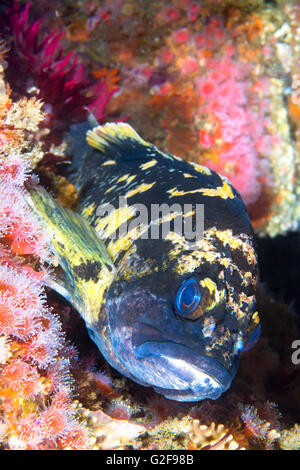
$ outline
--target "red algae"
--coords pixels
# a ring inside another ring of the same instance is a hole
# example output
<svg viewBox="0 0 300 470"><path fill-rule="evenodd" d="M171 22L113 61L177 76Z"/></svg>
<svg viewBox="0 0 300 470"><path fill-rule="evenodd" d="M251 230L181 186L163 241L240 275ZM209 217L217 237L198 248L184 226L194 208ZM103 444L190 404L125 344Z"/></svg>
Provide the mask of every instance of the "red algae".
<svg viewBox="0 0 300 470"><path fill-rule="evenodd" d="M10 26L12 42L11 46L13 50L9 57L10 67L14 69L18 67L22 68L27 76L27 82L30 75L37 92L37 97L45 102L45 109L47 113L47 117L43 124L48 130L45 140L48 147L53 143L60 143L62 139L62 134L72 122L78 122L87 118L89 110L93 113L96 119L100 122L106 117L106 108L109 101L117 90L117 86L109 86L105 77L97 83L91 80L80 61L79 55L71 51L65 54L64 31L54 30L47 34L43 33L44 28L43 19L35 21L30 20L31 1L27 3L23 10L15 0L12 8L7 11ZM23 90L27 92L26 85ZM22 86L19 82L17 86Z"/></svg>

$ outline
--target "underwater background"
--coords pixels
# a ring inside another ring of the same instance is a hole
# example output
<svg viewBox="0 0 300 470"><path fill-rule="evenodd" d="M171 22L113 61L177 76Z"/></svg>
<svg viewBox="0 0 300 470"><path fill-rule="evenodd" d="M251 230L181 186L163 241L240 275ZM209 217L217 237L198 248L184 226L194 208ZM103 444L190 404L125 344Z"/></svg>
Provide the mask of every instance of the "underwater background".
<svg viewBox="0 0 300 470"><path fill-rule="evenodd" d="M231 449L300 449L300 358L297 354L300 344L300 235L300 1L171 0L167 1L127 0L67 0L63 2L38 0L32 2L7 0L0 5L0 375L0 444L2 449ZM66 152L66 133L72 124L83 122L91 111L99 123L128 122L146 139L162 150L208 167L227 177L243 198L255 232L259 266L257 305L262 328L261 336L255 348L242 353L239 371L230 388L217 401L205 400L194 403L182 403L169 400L127 379L110 367L89 337L83 320L67 301L45 286L49 277L55 277L57 261L48 248L48 238L25 202L24 182L32 175L38 175L40 181L65 208L76 209L77 195L74 187L63 174L70 157Z"/></svg>

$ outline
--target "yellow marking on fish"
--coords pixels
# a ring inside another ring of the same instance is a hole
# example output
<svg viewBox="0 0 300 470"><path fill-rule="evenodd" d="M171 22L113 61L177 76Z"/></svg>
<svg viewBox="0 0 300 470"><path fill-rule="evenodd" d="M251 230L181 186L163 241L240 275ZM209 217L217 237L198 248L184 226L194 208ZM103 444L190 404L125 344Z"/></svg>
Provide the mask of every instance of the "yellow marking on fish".
<svg viewBox="0 0 300 470"><path fill-rule="evenodd" d="M187 178L191 178L195 177L195 176L188 173L184 173L184 176Z"/></svg>
<svg viewBox="0 0 300 470"><path fill-rule="evenodd" d="M218 350L222 351L222 357L229 368L232 363L232 359L230 355L226 350L226 349L224 351L224 346L227 344L225 343L230 344L232 341L232 333L226 328L224 333L220 336L219 337L215 337L213 343L205 346L205 350L208 355L210 355L211 351L215 351Z"/></svg>
<svg viewBox="0 0 300 470"><path fill-rule="evenodd" d="M143 183L141 184L134 189L126 193L125 197L128 198L133 196L139 193L140 193L144 192L148 190L154 186L155 182L147 184Z"/></svg>
<svg viewBox="0 0 300 470"><path fill-rule="evenodd" d="M221 187L216 188L216 190L210 189L206 190L206 192L203 192L204 195L221 197L221 198L225 199L229 198L233 199L234 197L234 195L230 186L224 179L223 182L223 186Z"/></svg>
<svg viewBox="0 0 300 470"><path fill-rule="evenodd" d="M174 232L170 231L166 236L166 240L170 241L174 248L169 251L169 256L171 260L177 258L179 254L183 251L187 251L191 252L191 242L185 239L185 237ZM198 249L194 252L198 254L198 250L206 253L215 252L211 260L214 260L216 257L221 255L217 252L216 252L215 247L211 243L207 232L205 232L204 238L198 241L192 242L192 247ZM178 257L178 264L180 264L179 259Z"/></svg>
<svg viewBox="0 0 300 470"><path fill-rule="evenodd" d="M129 124L125 123L108 123L103 126L98 126L91 130L87 131L87 143L94 148L101 151L105 153L105 148L113 143L116 144L124 139L129 138L139 141L143 145L149 147L149 144L140 137L137 133Z"/></svg>
<svg viewBox="0 0 300 470"><path fill-rule="evenodd" d="M171 242L174 247L174 249L170 250L169 253L170 260L176 258L178 254L182 251L186 249L186 241L184 237L173 231L171 231L166 235L165 239Z"/></svg>
<svg viewBox="0 0 300 470"><path fill-rule="evenodd" d="M259 324L260 322L259 315L257 311L252 315L252 320L255 324Z"/></svg>
<svg viewBox="0 0 300 470"><path fill-rule="evenodd" d="M205 231L203 239L193 242L193 247L194 247L204 252L214 251L218 252L213 244L213 236L215 236L216 229L214 228ZM166 237L167 240L171 241L175 249L180 251L189 250L191 246L189 241L185 239L185 237L174 232L169 232Z"/></svg>
<svg viewBox="0 0 300 470"><path fill-rule="evenodd" d="M254 296L247 296L242 293L241 293L238 298L238 303L236 302L230 302L231 306L235 307L233 309L238 317L239 318L243 318L245 315L245 304L250 305L253 303ZM254 318L254 324L258 324L259 322L258 312L255 312L251 318L252 321Z"/></svg>
<svg viewBox="0 0 300 470"><path fill-rule="evenodd" d="M139 166L143 170L145 170L154 166L155 164L156 166L157 160L155 159L153 159Z"/></svg>
<svg viewBox="0 0 300 470"><path fill-rule="evenodd" d="M124 237L121 237L116 240L111 240L108 245L107 249L113 261L116 259L121 251L126 251L130 248L134 241L141 237L144 232L148 230L148 225L142 226L136 226L127 232Z"/></svg>
<svg viewBox="0 0 300 470"><path fill-rule="evenodd" d="M195 213L195 211L193 210L189 211L191 212L184 213L184 217L189 217L194 215Z"/></svg>
<svg viewBox="0 0 300 470"><path fill-rule="evenodd" d="M231 269L238 272L242 279L244 284L247 285L251 282L252 276L250 272L241 272L241 271L231 258L224 256L217 248L214 244L214 238L218 232L213 228L204 232L204 239L192 243L194 251L191 251L191 244L183 236L170 231L166 236L165 239L172 242L173 247L168 254L170 260L176 259L177 262L174 271L181 275L195 271L199 266L205 262L212 264L216 263L228 269ZM189 252L185 253L180 256L181 252ZM252 247L249 244L251 252Z"/></svg>
<svg viewBox="0 0 300 470"><path fill-rule="evenodd" d="M249 271L245 271L235 264L233 259L219 249L219 241L221 241L227 253L228 248L225 248L226 243L232 251L239 248L247 259L249 263L255 263L256 259L253 245L250 237L246 234L241 234L235 237L230 230L218 231L214 226L204 232L204 238L192 244L194 251L189 250L189 244L184 237L173 232L169 232L165 238L172 243L172 247L168 254L170 260L176 260L176 264L173 269L179 275L196 272L203 263L209 263L211 266L216 265L221 266L232 275L235 271L241 277L241 286L249 286L253 281L253 273ZM226 295L227 303L240 321L248 315L245 309L245 303L251 304L251 298L245 297L242 293L236 301L236 291L225 281L224 271L220 271L219 277L226 284L226 290L216 291L216 301L220 301L221 298ZM210 292L213 292L214 286L210 280L205 279L201 282L208 288ZM259 318L258 313L253 317L258 324ZM213 302L210 307L213 308Z"/></svg>
<svg viewBox="0 0 300 470"><path fill-rule="evenodd" d="M191 164L194 168L195 170L199 172L207 175L211 175L212 173L210 169L202 165L200 165L194 162L191 162Z"/></svg>
<svg viewBox="0 0 300 470"><path fill-rule="evenodd" d="M162 224L166 222L170 221L174 219L178 216L182 216L182 212L170 211L162 217L158 217L158 218L153 220L152 223L153 224Z"/></svg>
<svg viewBox="0 0 300 470"><path fill-rule="evenodd" d="M130 175L126 182L128 184L132 182L136 177L136 175L132 175L131 177Z"/></svg>
<svg viewBox="0 0 300 470"><path fill-rule="evenodd" d="M130 175L128 174L126 174L122 176L118 179L117 183L118 182L119 183L124 181L128 178L129 178Z"/></svg>
<svg viewBox="0 0 300 470"><path fill-rule="evenodd" d="M220 256L220 253L212 251L208 252L198 251L199 250L187 254L177 258L178 262L175 270L178 274L182 275L187 273L194 272L199 266L205 262L207 262L212 265L216 263L225 267L226 268L237 272L243 280L244 284L247 285L251 282L252 276L250 272L242 272L232 260L232 259Z"/></svg>
<svg viewBox="0 0 300 470"><path fill-rule="evenodd" d="M116 163L116 161L114 160L108 160L104 162L104 164L103 162L101 166L115 165Z"/></svg>
<svg viewBox="0 0 300 470"><path fill-rule="evenodd" d="M112 186L105 191L105 194L107 194L114 190L116 187L116 185L114 185Z"/></svg>
<svg viewBox="0 0 300 470"><path fill-rule="evenodd" d="M233 236L232 231L233 230L227 229L229 230L220 231L216 231L216 235L219 239L225 245L223 246L229 245L231 249L236 249L241 248L243 247L243 243L241 239L239 237Z"/></svg>
<svg viewBox="0 0 300 470"><path fill-rule="evenodd" d="M216 283L209 278L204 278L204 279L200 281L200 284L208 289L211 297L210 302L206 307L207 310L211 310L215 305L219 303L221 299L225 296L225 291L224 289L220 290L218 290Z"/></svg>
<svg viewBox="0 0 300 470"><path fill-rule="evenodd" d="M136 214L136 210L131 206L126 205L112 211L106 216L100 219L97 223L95 228L97 232L101 237L105 239L111 237L117 230L121 225L128 221Z"/></svg>
<svg viewBox="0 0 300 470"><path fill-rule="evenodd" d="M85 207L81 212L82 215L87 218L94 212L96 207L95 204L96 203L91 203L91 204Z"/></svg>
<svg viewBox="0 0 300 470"><path fill-rule="evenodd" d="M112 275L109 277L105 278L99 282L96 283L91 280L87 281L78 282L76 287L80 290L82 302L82 305L86 307L85 310L80 312L84 317L88 325L92 325L98 321L100 311L98 306L100 306L104 300L106 291L110 286L112 282L114 276ZM93 299L97 298L97 302L93 304Z"/></svg>
<svg viewBox="0 0 300 470"><path fill-rule="evenodd" d="M206 287L209 291L211 295L216 291L217 287L215 283L210 278L206 278L202 280L201 279L200 284L204 287Z"/></svg>
<svg viewBox="0 0 300 470"><path fill-rule="evenodd" d="M73 279L70 286L72 293L71 302L84 318L88 324L97 321L105 290L110 285L115 274L111 264L112 262L106 254L106 249L100 240L98 241L96 234L85 218L59 206L56 201L41 188L32 188L31 197L32 203L35 204L34 208L39 210L39 214L43 216L42 222L51 238L51 243L57 257L63 269L68 265L68 272L73 272ZM81 272L91 263L98 263L98 272L93 279L85 279ZM86 212L91 211L92 204L86 208ZM67 285L70 281L69 277L66 277ZM82 236L83 232L87 237L87 239ZM112 269L107 269L109 264Z"/></svg>
<svg viewBox="0 0 300 470"><path fill-rule="evenodd" d="M136 177L136 175L131 175L130 177L130 174L126 174L122 176L118 179L117 183L118 183L126 181L126 185L127 185L133 181Z"/></svg>
<svg viewBox="0 0 300 470"><path fill-rule="evenodd" d="M177 188L171 188L171 189L167 191L171 196L169 197L177 196L181 196L189 194L200 193L204 195L205 196L216 197L220 197L224 199L230 198L234 198L234 195L230 187L225 180L224 182L223 180L223 186L217 187L216 189L206 188L201 188L193 190L187 191L178 190Z"/></svg>
<svg viewBox="0 0 300 470"><path fill-rule="evenodd" d="M186 273L194 272L205 260L211 264L213 264L217 260L219 260L219 254L211 252L207 253L199 251L195 251L190 254L181 256L178 260L177 269L176 267L176 272L182 275Z"/></svg>
<svg viewBox="0 0 300 470"><path fill-rule="evenodd" d="M141 259L137 252L136 246L133 244L126 252L123 257L120 261L118 269L118 276L128 281L134 276L138 277L142 277L153 272L152 266L154 261L149 258L145 259Z"/></svg>
<svg viewBox="0 0 300 470"><path fill-rule="evenodd" d="M171 196L175 196L177 195L181 196L182 195L186 193L182 191L180 191L175 187L167 191Z"/></svg>
<svg viewBox="0 0 300 470"><path fill-rule="evenodd" d="M215 233L218 238L224 245L224 246L228 245L232 250L241 249L249 264L256 264L256 256L255 251L253 245L249 241L249 236L241 234L240 236L234 236L231 230L225 230L223 231L216 231Z"/></svg>

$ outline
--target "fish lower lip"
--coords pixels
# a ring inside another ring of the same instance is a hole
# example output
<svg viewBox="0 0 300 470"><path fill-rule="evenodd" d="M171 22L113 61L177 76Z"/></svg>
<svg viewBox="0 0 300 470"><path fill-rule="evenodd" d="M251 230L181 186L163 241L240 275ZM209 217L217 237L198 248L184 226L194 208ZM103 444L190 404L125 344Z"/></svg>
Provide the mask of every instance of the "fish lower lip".
<svg viewBox="0 0 300 470"><path fill-rule="evenodd" d="M153 362L165 367L170 373L186 382L187 386L186 391L194 394L195 399L209 398L214 399L219 398L220 395L229 388L233 379L234 375L229 372L217 361L210 357L200 354L196 355L195 352L184 345L170 342L154 342L148 341L135 348L135 353L138 358L144 358L151 362ZM176 392L170 388L169 396L162 392L166 397L171 398ZM161 392L160 388L155 387L157 391ZM184 401L184 393L182 398Z"/></svg>

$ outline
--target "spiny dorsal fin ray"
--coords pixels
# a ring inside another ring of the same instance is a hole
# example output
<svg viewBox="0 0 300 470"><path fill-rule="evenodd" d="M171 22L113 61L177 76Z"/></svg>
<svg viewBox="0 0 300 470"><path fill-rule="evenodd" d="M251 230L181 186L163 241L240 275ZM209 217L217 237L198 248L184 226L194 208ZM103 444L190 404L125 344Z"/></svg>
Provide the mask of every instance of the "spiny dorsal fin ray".
<svg viewBox="0 0 300 470"><path fill-rule="evenodd" d="M138 133L128 123L107 123L104 125L95 127L87 132L87 143L92 147L106 155L115 158L120 158L123 160L147 160L147 158L153 158L154 155L159 155L170 158L171 157L158 150L154 145L142 139Z"/></svg>
<svg viewBox="0 0 300 470"><path fill-rule="evenodd" d="M96 232L82 216L64 208L41 187L33 182L26 187L29 194L26 200L41 221L43 227L51 237L51 244L54 251L64 272L64 279L56 282L58 289L53 285L56 290L70 301L89 324L97 320L101 305L104 300L104 294L115 276L115 268L103 242L98 237Z"/></svg>

